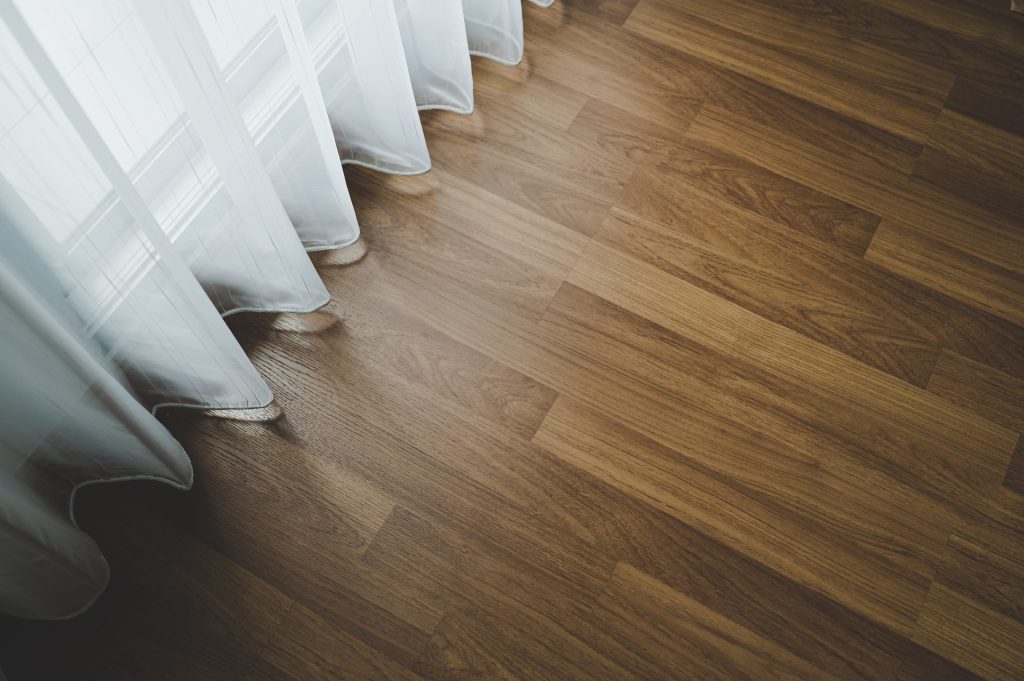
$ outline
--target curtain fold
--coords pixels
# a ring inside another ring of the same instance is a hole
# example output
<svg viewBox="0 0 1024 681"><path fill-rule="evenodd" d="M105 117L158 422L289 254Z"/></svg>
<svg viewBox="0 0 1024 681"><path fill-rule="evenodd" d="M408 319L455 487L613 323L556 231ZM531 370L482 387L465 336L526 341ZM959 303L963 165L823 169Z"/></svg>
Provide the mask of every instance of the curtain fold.
<svg viewBox="0 0 1024 681"><path fill-rule="evenodd" d="M473 86L469 51L461 0L395 0L398 22L415 102L419 109L442 109L468 114L473 111Z"/></svg>
<svg viewBox="0 0 1024 681"><path fill-rule="evenodd" d="M315 59L322 95L342 161L397 174L418 174L430 169L430 160L419 118L395 8L392 2L376 0L302 0L299 5L308 46Z"/></svg>
<svg viewBox="0 0 1024 681"><path fill-rule="evenodd" d="M514 65L521 61L524 49L523 34L522 6L520 0L463 0L463 5L469 50L471 54L486 57L505 64Z"/></svg>
<svg viewBox="0 0 1024 681"><path fill-rule="evenodd" d="M473 111L471 53L514 65L524 54L520 0L0 0L0 244L0 584L0 611L24 617L66 618L86 609L104 588L109 571L95 543L75 526L69 505L82 484L146 477L187 489L192 481L191 465L181 447L151 414L162 406L223 409L267 406L273 395L221 319L239 310L309 312L325 304L329 297L306 252L350 246L360 238L358 222L342 171L343 163L357 163L390 173L410 174L428 171L431 162L417 112L434 107L467 114Z"/></svg>
<svg viewBox="0 0 1024 681"><path fill-rule="evenodd" d="M73 511L73 492L81 485L98 481L146 478L159 480L185 489L192 484L192 468L182 448L131 392L121 372L103 356L98 344L84 334L81 321L66 304L65 291L47 264L18 232L4 229L0 265L0 342L5 356L0 366L0 410L4 421L0 441L0 604L5 612L26 617L53 618L73 615L92 604L106 583L108 567L94 542L69 521L69 509Z"/></svg>

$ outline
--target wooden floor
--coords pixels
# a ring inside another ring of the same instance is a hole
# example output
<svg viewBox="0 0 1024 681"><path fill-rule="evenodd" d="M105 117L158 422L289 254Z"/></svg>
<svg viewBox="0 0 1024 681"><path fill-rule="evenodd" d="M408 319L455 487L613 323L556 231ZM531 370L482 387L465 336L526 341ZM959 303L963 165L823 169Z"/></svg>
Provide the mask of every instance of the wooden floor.
<svg viewBox="0 0 1024 681"><path fill-rule="evenodd" d="M1024 235L1024 15L1010 14L1007 0L563 0L549 10L526 8L528 61L514 69L476 61L477 111L471 118L430 111L423 119L436 169L420 178L347 170L370 253L358 266L321 268L334 300L314 330L274 330L265 316L232 321L286 415L269 426L176 414L163 417L194 458L197 487L188 494L145 482L83 492L79 517L111 559L113 582L93 611L65 624L4 622L0 662L11 681L60 679L233 681L406 680L1023 679L1024 675Z"/></svg>

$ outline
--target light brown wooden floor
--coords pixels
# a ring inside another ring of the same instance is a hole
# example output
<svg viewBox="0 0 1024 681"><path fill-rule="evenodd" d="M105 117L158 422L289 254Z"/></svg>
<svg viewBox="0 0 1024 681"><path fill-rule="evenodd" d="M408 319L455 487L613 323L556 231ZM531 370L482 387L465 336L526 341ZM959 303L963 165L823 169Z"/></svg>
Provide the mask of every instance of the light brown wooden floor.
<svg viewBox="0 0 1024 681"><path fill-rule="evenodd" d="M433 111L424 118L436 170L417 179L348 172L371 254L356 267L323 267L338 324L314 333L272 331L263 317L233 323L287 415L272 426L182 416L164 418L195 458L197 489L187 494L147 484L88 489L79 515L110 557L114 581L94 610L68 624L5 623L1 664L12 681L31 679L314 681L320 679L901 679L1024 679L1024 264L1024 16L1009 14L1005 0L564 0L548 11L527 7L528 61L516 69L476 62L478 112L469 119Z"/></svg>

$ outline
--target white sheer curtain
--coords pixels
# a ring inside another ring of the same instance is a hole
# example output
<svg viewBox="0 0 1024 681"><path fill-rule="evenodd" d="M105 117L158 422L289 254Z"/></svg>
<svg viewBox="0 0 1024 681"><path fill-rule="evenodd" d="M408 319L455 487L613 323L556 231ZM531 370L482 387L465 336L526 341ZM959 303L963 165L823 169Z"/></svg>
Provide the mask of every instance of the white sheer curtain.
<svg viewBox="0 0 1024 681"><path fill-rule="evenodd" d="M70 617L89 606L106 584L108 568L95 544L74 525L69 509L76 488L88 483L143 477L187 488L192 476L188 458L151 412L167 405L222 409L266 406L273 396L221 319L241 310L307 312L326 304L329 296L305 251L347 247L358 240L360 231L341 167L347 161L394 173L420 173L431 165L417 111L436 107L469 114L474 108L470 54L516 64L524 53L520 0L0 0L0 296L0 610L28 618Z"/></svg>

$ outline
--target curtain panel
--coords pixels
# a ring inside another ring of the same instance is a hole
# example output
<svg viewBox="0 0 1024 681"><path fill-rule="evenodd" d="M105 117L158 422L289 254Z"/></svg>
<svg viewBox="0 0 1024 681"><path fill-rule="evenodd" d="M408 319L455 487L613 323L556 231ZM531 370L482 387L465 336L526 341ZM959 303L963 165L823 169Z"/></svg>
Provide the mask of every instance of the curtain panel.
<svg viewBox="0 0 1024 681"><path fill-rule="evenodd" d="M474 110L470 55L518 64L524 47L521 0L0 0L0 309L0 611L27 618L67 618L88 608L108 582L108 566L94 542L74 525L74 493L85 484L151 478L185 489L192 484L192 468L181 447L152 414L162 406L220 409L266 407L273 395L221 318L239 311L310 312L326 304L329 296L306 252L351 246L360 236L341 165L352 162L390 173L416 174L431 168L418 110L437 108L468 114Z"/></svg>

